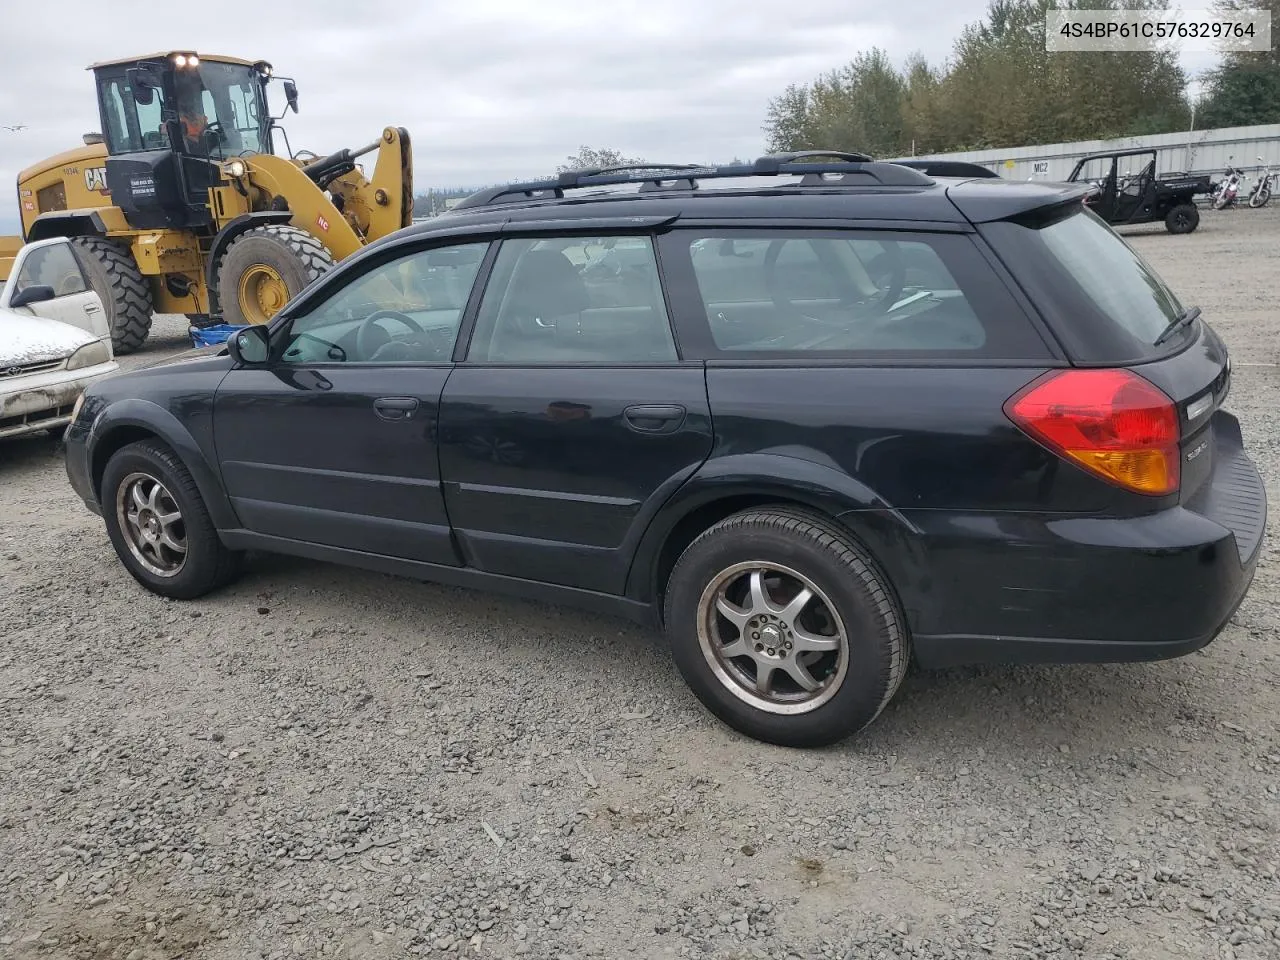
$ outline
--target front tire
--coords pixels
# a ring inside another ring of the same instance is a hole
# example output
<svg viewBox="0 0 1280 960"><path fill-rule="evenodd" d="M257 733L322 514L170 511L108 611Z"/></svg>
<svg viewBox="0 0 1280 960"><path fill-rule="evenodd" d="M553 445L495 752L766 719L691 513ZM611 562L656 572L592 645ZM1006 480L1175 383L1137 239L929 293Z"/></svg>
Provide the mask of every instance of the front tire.
<svg viewBox="0 0 1280 960"><path fill-rule="evenodd" d="M230 245L218 268L218 298L225 322L234 325L262 324L267 322L290 300L309 284L329 270L335 264L329 250L314 236L294 226L273 224L248 230Z"/></svg>
<svg viewBox="0 0 1280 960"><path fill-rule="evenodd" d="M1198 225L1200 217L1199 212L1195 205L1191 203L1183 203L1172 208L1165 217L1166 229L1172 234L1187 234L1194 231Z"/></svg>
<svg viewBox="0 0 1280 960"><path fill-rule="evenodd" d="M763 508L732 515L701 534L683 553L668 580L664 617L674 661L695 695L717 717L736 730L761 741L789 747L822 747L849 737L875 720L897 691L906 672L910 647L905 625L890 586L848 534L819 516L786 508Z"/></svg>
<svg viewBox="0 0 1280 960"><path fill-rule="evenodd" d="M121 562L136 580L153 593L177 599L194 599L230 582L240 571L241 555L224 547L190 472L172 450L157 441L140 441L121 448L107 462L101 485L102 511L110 540Z"/></svg>
<svg viewBox="0 0 1280 960"><path fill-rule="evenodd" d="M1249 199L1249 206L1253 208L1261 208L1267 205L1271 195L1271 191L1267 188L1262 188L1252 193Z"/></svg>
<svg viewBox="0 0 1280 960"><path fill-rule="evenodd" d="M101 300L107 316L114 353L125 354L138 350L147 339L152 323L154 307L151 289L127 246L109 239L91 236L73 238L72 242L78 250L90 284Z"/></svg>

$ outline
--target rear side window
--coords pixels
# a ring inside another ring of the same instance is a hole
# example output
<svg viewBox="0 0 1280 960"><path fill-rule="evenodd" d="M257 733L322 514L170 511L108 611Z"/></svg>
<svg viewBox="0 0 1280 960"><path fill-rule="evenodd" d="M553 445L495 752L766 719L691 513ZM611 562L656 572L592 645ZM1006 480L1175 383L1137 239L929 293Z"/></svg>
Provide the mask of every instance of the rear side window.
<svg viewBox="0 0 1280 960"><path fill-rule="evenodd" d="M648 236L601 236L595 237L514 238L503 241L481 303L467 358L470 362L524 364L599 363L675 363L677 356L652 241Z"/></svg>
<svg viewBox="0 0 1280 960"><path fill-rule="evenodd" d="M1184 342L1178 338L1159 348L1154 344L1169 324L1183 314L1185 308L1170 288L1122 237L1094 213L1081 205L1075 212L1040 227L1003 222L984 227L984 231L1019 281L1023 283L1075 358L1092 362L1119 362L1146 359ZM1179 338L1193 335L1189 328Z"/></svg>
<svg viewBox="0 0 1280 960"><path fill-rule="evenodd" d="M754 358L825 355L833 357L918 358L1044 358L1047 348L1018 305L968 237L957 235L928 235L881 231L776 231L679 232L669 236L676 258L687 257L707 324L705 350L707 356Z"/></svg>

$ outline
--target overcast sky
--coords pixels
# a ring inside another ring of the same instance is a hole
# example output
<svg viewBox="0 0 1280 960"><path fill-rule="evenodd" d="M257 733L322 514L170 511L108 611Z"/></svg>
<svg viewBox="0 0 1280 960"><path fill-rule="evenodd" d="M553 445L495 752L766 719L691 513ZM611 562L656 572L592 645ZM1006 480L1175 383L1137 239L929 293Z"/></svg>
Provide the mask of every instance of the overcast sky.
<svg viewBox="0 0 1280 960"><path fill-rule="evenodd" d="M60 0L56 44L27 31L5 30L0 38L0 228L13 229L17 210L11 187L19 168L79 143L83 132L100 129L88 63L174 48L266 59L299 84L301 112L283 120L294 148L324 153L373 141L386 124L405 126L413 138L417 186L475 186L549 173L581 145L611 147L652 160L711 162L760 154L767 101L792 82L802 83L876 45L899 61L918 50L934 63L944 61L960 28L984 14L986 0L808 0L802 3L766 3L761 0L612 0L608 3L498 0L318 0L232 4L120 0ZM278 114L284 97L273 84L273 112ZM2 128L25 123L21 132Z"/></svg>

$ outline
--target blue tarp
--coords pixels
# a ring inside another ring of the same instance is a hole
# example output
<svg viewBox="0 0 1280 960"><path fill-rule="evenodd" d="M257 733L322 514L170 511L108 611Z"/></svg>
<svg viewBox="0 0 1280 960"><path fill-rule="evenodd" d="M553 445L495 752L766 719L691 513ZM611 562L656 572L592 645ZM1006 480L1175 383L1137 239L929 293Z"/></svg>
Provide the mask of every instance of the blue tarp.
<svg viewBox="0 0 1280 960"><path fill-rule="evenodd" d="M223 343L234 333L245 328L245 325L218 324L201 328L189 327L189 333L194 347L200 347Z"/></svg>

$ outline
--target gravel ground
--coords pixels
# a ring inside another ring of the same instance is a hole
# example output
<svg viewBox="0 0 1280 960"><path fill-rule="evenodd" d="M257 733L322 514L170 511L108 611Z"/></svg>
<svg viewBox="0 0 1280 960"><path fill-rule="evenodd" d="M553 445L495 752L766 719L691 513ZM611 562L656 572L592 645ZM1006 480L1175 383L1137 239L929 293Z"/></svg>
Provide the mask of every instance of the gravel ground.
<svg viewBox="0 0 1280 960"><path fill-rule="evenodd" d="M128 958L653 957L757 958L1280 957L1279 539L1273 526L1253 591L1218 642L1184 659L1149 665L914 672L878 723L857 740L822 752L787 751L746 740L713 721L684 689L664 649L642 630L586 614L290 559L257 559L237 586L199 603L168 603L140 590L117 563L101 526L74 498L51 440L0 445L0 957ZM1280 446L1274 277L1280 264L1280 210L1210 212L1189 238L1143 229L1132 240L1190 302L1200 303L1231 344L1236 370L1232 403L1277 504ZM161 322L140 361L184 347L182 323Z"/></svg>

